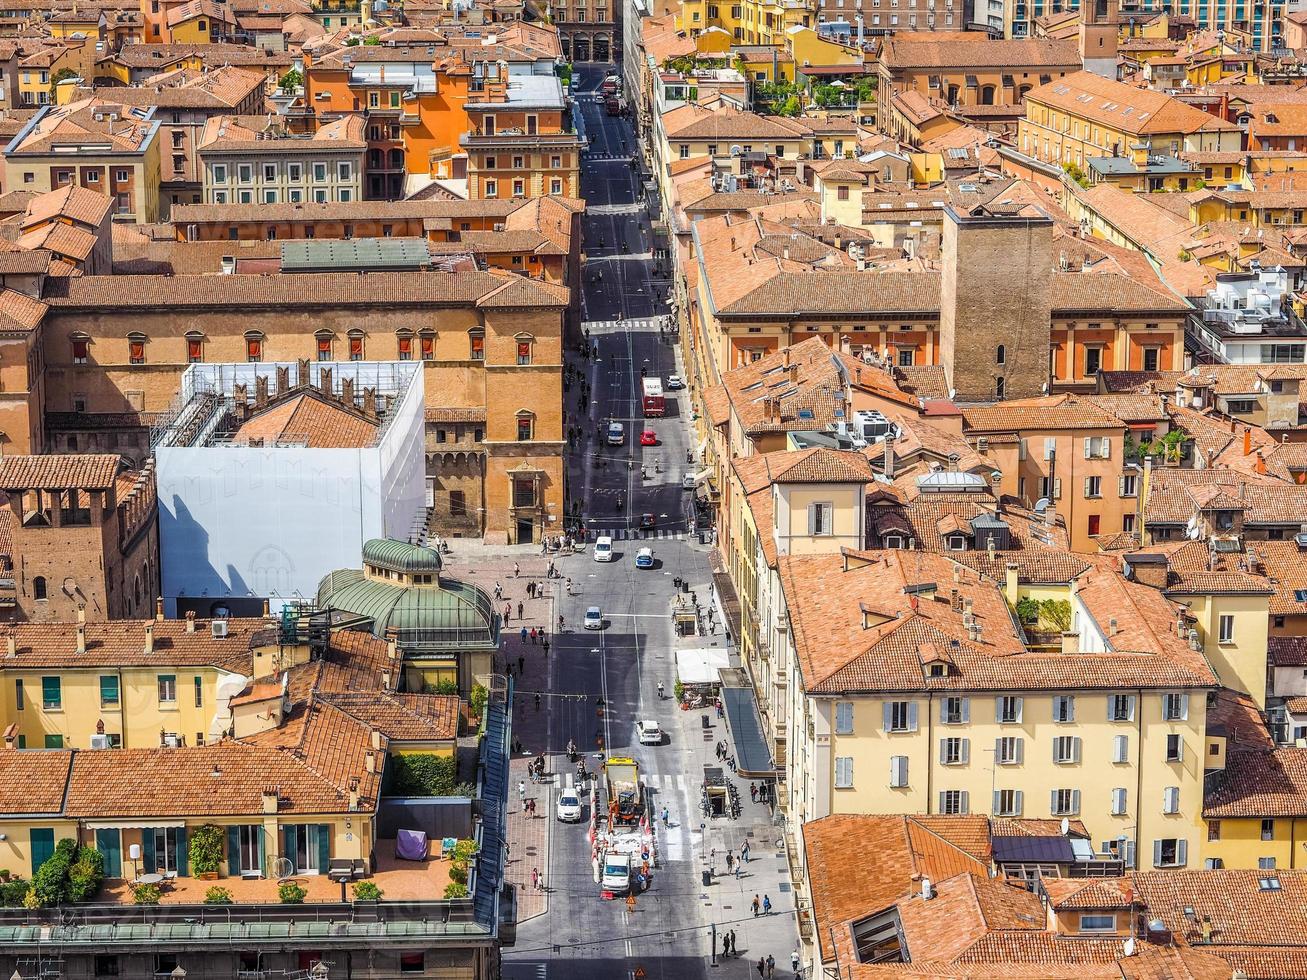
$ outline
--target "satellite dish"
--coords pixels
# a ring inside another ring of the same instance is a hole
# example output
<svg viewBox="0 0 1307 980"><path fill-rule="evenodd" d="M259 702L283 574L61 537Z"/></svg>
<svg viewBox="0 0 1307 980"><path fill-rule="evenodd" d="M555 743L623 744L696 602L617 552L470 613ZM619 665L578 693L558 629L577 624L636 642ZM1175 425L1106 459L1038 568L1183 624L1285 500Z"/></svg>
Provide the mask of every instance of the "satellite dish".
<svg viewBox="0 0 1307 980"><path fill-rule="evenodd" d="M1050 500L1044 496L1036 502L1034 506L1034 511L1039 514L1043 514L1047 510L1050 505Z"/></svg>
<svg viewBox="0 0 1307 980"><path fill-rule="evenodd" d="M737 144L732 144L729 149L730 156L739 156L744 152L741 146Z"/></svg>
<svg viewBox="0 0 1307 980"><path fill-rule="evenodd" d="M1126 957L1130 957L1134 955L1135 951L1136 941L1134 937L1128 937L1123 944L1123 952Z"/></svg>
<svg viewBox="0 0 1307 980"><path fill-rule="evenodd" d="M1068 818L1063 817L1060 824L1060 831L1063 836L1068 835L1070 827Z"/></svg>

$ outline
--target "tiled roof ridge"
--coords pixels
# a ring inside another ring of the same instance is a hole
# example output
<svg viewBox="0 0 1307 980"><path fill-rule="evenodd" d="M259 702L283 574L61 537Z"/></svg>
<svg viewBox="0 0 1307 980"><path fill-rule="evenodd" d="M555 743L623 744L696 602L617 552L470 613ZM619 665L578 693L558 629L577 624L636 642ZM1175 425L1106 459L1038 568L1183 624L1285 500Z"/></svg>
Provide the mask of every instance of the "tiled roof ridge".
<svg viewBox="0 0 1307 980"><path fill-rule="evenodd" d="M328 701L318 696L315 692L310 695L306 709L309 713L302 728L299 741L293 750L278 746L279 751L288 752L295 762L328 786L336 790L338 795L343 796L351 790L348 781L343 787L310 761L312 750L306 746L314 719L312 712L320 709L320 705L338 713L361 729L371 730L371 728ZM390 740L382 733L383 750ZM352 778L362 778L366 773L358 772Z"/></svg>
<svg viewBox="0 0 1307 980"><path fill-rule="evenodd" d="M908 814L905 818L921 830L943 843L947 847L961 855L967 859L978 862L978 858L962 848L953 841L923 823L914 815ZM962 875L971 876L972 872L959 872L955 877ZM915 863L915 851L914 853L914 865ZM952 879L943 879L947 881Z"/></svg>

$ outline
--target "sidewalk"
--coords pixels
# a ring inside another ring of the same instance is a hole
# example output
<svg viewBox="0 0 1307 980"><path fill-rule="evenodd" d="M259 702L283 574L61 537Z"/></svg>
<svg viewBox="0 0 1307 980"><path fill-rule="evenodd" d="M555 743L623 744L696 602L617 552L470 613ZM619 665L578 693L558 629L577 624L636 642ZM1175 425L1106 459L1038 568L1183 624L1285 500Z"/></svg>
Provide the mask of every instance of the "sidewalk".
<svg viewBox="0 0 1307 980"><path fill-rule="evenodd" d="M546 578L549 559L539 555L539 546L491 547L460 541L452 542L459 578L474 582L492 595L496 582L502 586L502 597L496 604L501 613L506 602L511 612L503 632L495 670L513 669L517 690L531 692L544 689L547 666L543 643L521 640L521 628L543 630L552 645L555 620L554 589L562 580ZM549 891L531 888L532 868L544 875L549 870L549 834L553 803L549 783L531 783L526 767L531 758L531 729L536 713L527 706L533 694L519 694L513 707L514 737L524 745L524 751L513 755L511 762L507 828L509 858L505 872L506 880L518 887L519 922L547 912ZM534 817L523 813L518 782L526 782L526 797L537 801ZM532 581L538 588L537 598L528 597L527 586ZM522 616L517 614L521 602Z"/></svg>

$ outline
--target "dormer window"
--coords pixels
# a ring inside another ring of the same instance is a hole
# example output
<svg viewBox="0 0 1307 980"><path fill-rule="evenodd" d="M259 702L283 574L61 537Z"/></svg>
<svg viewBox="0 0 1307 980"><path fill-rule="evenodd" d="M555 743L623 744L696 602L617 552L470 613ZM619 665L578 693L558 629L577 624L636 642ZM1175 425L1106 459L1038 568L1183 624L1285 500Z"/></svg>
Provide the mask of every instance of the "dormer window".
<svg viewBox="0 0 1307 980"><path fill-rule="evenodd" d="M899 535L887 535L882 538L882 548L889 550L900 550L904 548L904 538Z"/></svg>
<svg viewBox="0 0 1307 980"><path fill-rule="evenodd" d="M965 536L959 534L955 534L947 537L946 541L949 551L966 551L967 544Z"/></svg>
<svg viewBox="0 0 1307 980"><path fill-rule="evenodd" d="M1234 513L1231 511L1216 511L1214 517L1214 526L1219 530L1227 531L1233 529L1234 525Z"/></svg>
<svg viewBox="0 0 1307 980"><path fill-rule="evenodd" d="M936 662L929 665L927 673L930 678L942 678L948 676L948 664L941 662Z"/></svg>

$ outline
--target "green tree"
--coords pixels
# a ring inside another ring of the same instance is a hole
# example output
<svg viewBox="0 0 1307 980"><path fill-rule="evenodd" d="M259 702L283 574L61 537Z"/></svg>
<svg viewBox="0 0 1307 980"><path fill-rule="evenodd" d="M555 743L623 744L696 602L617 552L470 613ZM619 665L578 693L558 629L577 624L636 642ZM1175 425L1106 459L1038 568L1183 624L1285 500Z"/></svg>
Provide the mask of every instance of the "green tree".
<svg viewBox="0 0 1307 980"><path fill-rule="evenodd" d="M57 90L59 83L66 79L78 77L79 73L71 68L65 67L55 72L50 81L50 85L49 89L51 97L51 102L55 102Z"/></svg>
<svg viewBox="0 0 1307 980"><path fill-rule="evenodd" d="M207 889L203 901L204 904L213 905L229 905L233 904L233 898L229 889L219 886L213 886Z"/></svg>
<svg viewBox="0 0 1307 980"><path fill-rule="evenodd" d="M1069 178L1074 181L1082 187L1088 187L1090 183L1088 177L1082 168L1071 160L1062 165L1062 168Z"/></svg>
<svg viewBox="0 0 1307 980"><path fill-rule="evenodd" d="M298 69L292 68L279 78L278 86L281 90L288 93L293 91L303 85L303 74Z"/></svg>
<svg viewBox="0 0 1307 980"><path fill-rule="evenodd" d="M307 890L295 882L282 882L278 888L278 893L279 901L283 904L303 904L307 894Z"/></svg>
<svg viewBox="0 0 1307 980"><path fill-rule="evenodd" d="M363 43L366 46L380 46L381 42L379 35L373 34L364 38Z"/></svg>

